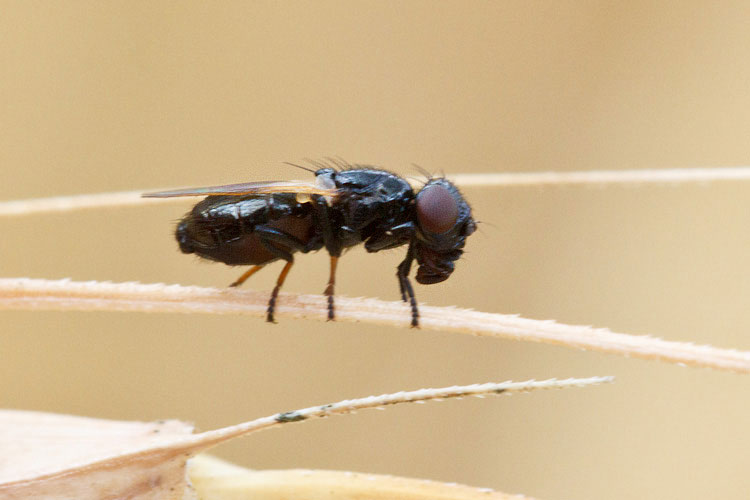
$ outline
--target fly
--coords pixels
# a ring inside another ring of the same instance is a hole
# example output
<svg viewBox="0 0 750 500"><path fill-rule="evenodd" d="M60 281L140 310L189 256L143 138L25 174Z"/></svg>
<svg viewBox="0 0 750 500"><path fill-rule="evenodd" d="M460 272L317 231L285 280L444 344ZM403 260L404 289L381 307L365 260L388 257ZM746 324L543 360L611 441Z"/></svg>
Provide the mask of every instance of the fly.
<svg viewBox="0 0 750 500"><path fill-rule="evenodd" d="M349 165L336 161L333 168L323 165L314 172L316 182L294 181L255 182L143 194L144 197L206 196L177 224L176 237L182 252L229 265L252 265L231 286L239 286L268 263L278 260L286 261L269 299L266 320L273 323L277 296L293 264L295 252L307 253L325 248L330 256L330 275L324 292L327 297L329 321L335 319L334 292L337 263L344 250L362 243L370 253L407 245L406 258L398 265L396 273L403 301L411 305L411 326L417 327L419 322L418 305L408 276L414 259L418 265L416 280L423 285L445 281L454 270L454 262L461 258L466 238L477 229L470 208L457 188L445 178L431 178L416 193L405 179L387 171L366 165Z"/></svg>

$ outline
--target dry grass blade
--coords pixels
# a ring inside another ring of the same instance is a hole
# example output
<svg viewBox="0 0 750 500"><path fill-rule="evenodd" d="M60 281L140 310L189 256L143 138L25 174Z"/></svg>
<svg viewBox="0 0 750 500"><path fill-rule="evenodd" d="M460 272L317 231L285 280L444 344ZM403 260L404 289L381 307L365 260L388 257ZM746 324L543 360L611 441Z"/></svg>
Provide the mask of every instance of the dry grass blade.
<svg viewBox="0 0 750 500"><path fill-rule="evenodd" d="M173 202L179 199L142 198L142 191L123 191L117 192L89 194L20 200L0 202L0 216L12 216L31 215L41 213L65 212L84 209L160 204Z"/></svg>
<svg viewBox="0 0 750 500"><path fill-rule="evenodd" d="M420 306L420 325L425 329L557 344L575 348L601 351L627 356L750 374L750 352L664 340L648 336L638 336L612 332L608 329L560 324L550 320L532 320L513 315L496 314L448 307ZM0 278L0 310L49 310L169 312L219 314L242 314L264 318L268 298L266 292L247 291L155 284L84 282L41 280L21 278ZM341 321L362 322L409 327L410 310L400 302L388 302L375 299L337 297L337 319ZM325 321L327 317L326 297L317 295L280 294L276 314L281 318L303 318Z"/></svg>
<svg viewBox="0 0 750 500"><path fill-rule="evenodd" d="M750 167L737 167L691 168L622 170L612 171L599 170L564 172L520 172L498 173L477 173L457 174L449 177L462 187L501 186L579 185L639 184L682 183L703 183L713 181L727 181L750 180Z"/></svg>
<svg viewBox="0 0 750 500"><path fill-rule="evenodd" d="M612 382L615 378L606 376L580 379L571 378L562 380L552 379L541 381L532 380L521 382L511 382L476 384L464 386L454 386L437 389L424 389L413 391L403 391L395 393L341 401L336 403L285 412L237 425L200 434L200 442L204 444L212 440L219 442L249 433L288 423L299 422L313 418L323 418L335 415L347 414L364 409L380 408L397 404L478 396L509 394L516 392L528 392L534 390L555 389L593 385Z"/></svg>
<svg viewBox="0 0 750 500"><path fill-rule="evenodd" d="M0 464L0 498L29 498L46 499L71 498L96 500L115 498L147 499L170 498L183 498L186 492L185 467L188 459L198 453L225 441L257 431L314 418L351 413L362 409L377 408L396 404L472 396L507 394L534 390L593 385L612 381L612 377L578 379L492 383L402 392L349 400L287 412L280 413L241 424L198 434L190 434L190 426L176 422L143 423L137 422L114 422L77 417L30 412L0 411L0 448L3 452ZM436 498L416 493L402 498ZM444 498L467 498L447 493Z"/></svg>
<svg viewBox="0 0 750 500"><path fill-rule="evenodd" d="M608 171L548 172L470 173L447 176L461 187L495 187L502 186L600 184L669 183L750 180L750 167L718 167L712 168L649 169ZM143 193L149 191L161 191L158 189L146 189L142 191L128 191L53 197L0 202L0 216L18 216L52 212L64 212L82 209L128 206L161 203L186 202L181 198L142 198Z"/></svg>

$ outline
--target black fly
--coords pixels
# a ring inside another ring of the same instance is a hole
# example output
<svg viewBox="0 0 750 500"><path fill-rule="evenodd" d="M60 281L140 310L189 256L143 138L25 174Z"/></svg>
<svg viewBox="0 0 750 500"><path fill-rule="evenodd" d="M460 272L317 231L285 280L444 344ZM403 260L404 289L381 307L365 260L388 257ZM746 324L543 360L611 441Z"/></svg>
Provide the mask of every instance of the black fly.
<svg viewBox="0 0 750 500"><path fill-rule="evenodd" d="M408 275L415 258L419 266L415 277L420 284L432 284L446 280L454 270L454 262L461 257L466 239L476 228L469 206L455 186L445 178L432 178L415 194L408 182L395 174L369 166L335 163L340 169L324 166L315 171L315 183L298 181L258 182L144 194L145 197L208 196L192 209L177 226L176 235L181 251L230 265L249 265L253 266L230 286L238 286L268 263L281 259L286 262L270 297L266 320L272 323L277 295L294 261L294 253L315 251L325 247L330 256L330 275L325 292L328 298L328 320L334 320L334 288L337 261L344 249L363 243L369 253L409 244L406 257L396 269L402 300L411 304L413 327L418 326L418 307Z"/></svg>

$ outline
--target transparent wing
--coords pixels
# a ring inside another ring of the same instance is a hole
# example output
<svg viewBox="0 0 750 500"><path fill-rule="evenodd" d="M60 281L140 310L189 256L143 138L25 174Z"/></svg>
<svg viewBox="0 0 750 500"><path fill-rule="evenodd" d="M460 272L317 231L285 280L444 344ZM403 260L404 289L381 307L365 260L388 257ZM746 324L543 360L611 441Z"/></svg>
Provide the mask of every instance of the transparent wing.
<svg viewBox="0 0 750 500"><path fill-rule="evenodd" d="M335 196L339 194L338 189L328 189L315 186L313 183L304 181L262 181L216 186L182 189L143 194L142 197L151 198L161 198L218 195L243 196L257 194L287 193L330 196Z"/></svg>

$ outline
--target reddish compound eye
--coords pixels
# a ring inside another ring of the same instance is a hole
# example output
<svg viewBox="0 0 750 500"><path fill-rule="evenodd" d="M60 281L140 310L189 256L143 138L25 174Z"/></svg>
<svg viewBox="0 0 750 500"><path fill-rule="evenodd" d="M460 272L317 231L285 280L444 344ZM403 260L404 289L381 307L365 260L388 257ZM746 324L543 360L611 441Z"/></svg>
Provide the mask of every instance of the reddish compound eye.
<svg viewBox="0 0 750 500"><path fill-rule="evenodd" d="M431 233L438 234L444 233L449 230L456 224L459 212L458 205L452 193L442 186L437 184L423 188L418 195L416 203L418 221L421 228L426 231Z"/></svg>

